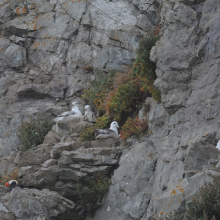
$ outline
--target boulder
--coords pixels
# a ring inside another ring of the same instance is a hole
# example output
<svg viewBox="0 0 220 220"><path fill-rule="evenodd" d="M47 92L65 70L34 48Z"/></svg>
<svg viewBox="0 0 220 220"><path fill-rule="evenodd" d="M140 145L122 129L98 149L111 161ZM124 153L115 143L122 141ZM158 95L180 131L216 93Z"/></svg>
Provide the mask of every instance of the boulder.
<svg viewBox="0 0 220 220"><path fill-rule="evenodd" d="M16 156L14 161L14 165L15 164L20 167L25 166L41 165L43 163L47 160L50 159L50 151L52 147L47 145L48 144L42 144L44 145L39 145L37 149L33 151L19 152Z"/></svg>
<svg viewBox="0 0 220 220"><path fill-rule="evenodd" d="M5 195L8 191L8 187L4 186L5 185L0 185L0 198Z"/></svg>
<svg viewBox="0 0 220 220"><path fill-rule="evenodd" d="M29 174L35 172L40 168L38 167L39 168L32 166L24 166L26 167L21 167L19 170L19 178L22 178L24 175Z"/></svg>
<svg viewBox="0 0 220 220"><path fill-rule="evenodd" d="M50 150L50 154L51 158L56 159L58 159L60 156L63 150L70 150L72 145L72 143L60 143L55 145L54 145L51 151Z"/></svg>
<svg viewBox="0 0 220 220"><path fill-rule="evenodd" d="M65 135L78 134L78 136L80 135L81 131L85 129L88 126L93 126L93 124L82 120L81 118L77 118L70 116L66 116L68 117L65 117L60 121L57 122L52 129L54 132L61 136Z"/></svg>
<svg viewBox="0 0 220 220"><path fill-rule="evenodd" d="M46 189L41 190L33 189L21 189L17 186L15 189L1 198L0 212L1 216L4 220L23 219L41 219L48 220L59 216L61 220L62 218L69 219L71 218L65 218L65 213L74 212L74 208L75 204L71 201L63 197L57 193L50 191Z"/></svg>
<svg viewBox="0 0 220 220"><path fill-rule="evenodd" d="M54 144L59 143L62 137L53 131L52 130L50 131L49 132L44 138L43 144Z"/></svg>
<svg viewBox="0 0 220 220"><path fill-rule="evenodd" d="M46 168L50 166L53 166L58 164L58 161L54 159L50 159L48 160L43 164L41 165Z"/></svg>
<svg viewBox="0 0 220 220"><path fill-rule="evenodd" d="M219 150L212 145L210 144L206 144L202 141L201 141L197 143L196 143L191 147L187 150L189 151L186 157L184 162L185 166L185 170L188 171L193 170L202 171L203 167L209 163L210 161L215 160L217 159L219 154ZM218 162L217 160L216 164ZM195 159L196 157L196 161Z"/></svg>

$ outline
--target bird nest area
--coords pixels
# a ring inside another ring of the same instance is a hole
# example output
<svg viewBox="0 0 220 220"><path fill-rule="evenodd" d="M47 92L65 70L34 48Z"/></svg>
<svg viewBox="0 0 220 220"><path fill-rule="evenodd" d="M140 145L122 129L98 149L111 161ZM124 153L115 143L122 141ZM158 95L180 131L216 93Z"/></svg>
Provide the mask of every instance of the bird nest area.
<svg viewBox="0 0 220 220"><path fill-rule="evenodd" d="M90 105L102 115L109 115L111 121L117 121L121 125L123 125L122 130L121 137L125 139L133 135L142 136L147 129L147 120L142 120L132 119L128 117L134 117L142 106L146 98L152 96L156 101L160 102L160 91L152 85L156 79L156 72L155 74L156 64L150 61L150 51L158 39L158 35L154 33L150 34L140 41L136 59L132 68L127 73L119 73L115 71L110 71L108 74L100 72L96 73L96 81L91 83L91 86L83 92L82 98ZM86 128L82 135L80 140L94 140L94 129L99 128L107 128L105 127L99 127L96 125L92 128Z"/></svg>

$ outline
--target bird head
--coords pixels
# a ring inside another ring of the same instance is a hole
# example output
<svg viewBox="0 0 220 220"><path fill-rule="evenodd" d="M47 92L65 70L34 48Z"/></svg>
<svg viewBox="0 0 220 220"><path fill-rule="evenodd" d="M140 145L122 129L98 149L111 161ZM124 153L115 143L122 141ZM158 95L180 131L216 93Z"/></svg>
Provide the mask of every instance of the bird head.
<svg viewBox="0 0 220 220"><path fill-rule="evenodd" d="M84 108L84 109L87 114L87 111L91 110L91 107L88 105L87 104Z"/></svg>
<svg viewBox="0 0 220 220"><path fill-rule="evenodd" d="M72 102L72 107L77 106L77 102Z"/></svg>
<svg viewBox="0 0 220 220"><path fill-rule="evenodd" d="M113 121L110 126L110 128L119 128L119 126L117 122L115 121Z"/></svg>
<svg viewBox="0 0 220 220"><path fill-rule="evenodd" d="M11 180L7 182L6 181L5 186L9 187L13 182L16 182L17 185L19 183L15 180Z"/></svg>

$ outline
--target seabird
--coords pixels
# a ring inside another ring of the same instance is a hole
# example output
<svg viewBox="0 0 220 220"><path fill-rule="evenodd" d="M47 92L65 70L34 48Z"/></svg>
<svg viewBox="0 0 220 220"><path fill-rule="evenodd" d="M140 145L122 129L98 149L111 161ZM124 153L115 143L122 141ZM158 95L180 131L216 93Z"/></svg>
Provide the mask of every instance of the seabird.
<svg viewBox="0 0 220 220"><path fill-rule="evenodd" d="M90 122L96 122L97 120L94 113L92 111L90 105L86 105L85 108L85 113L83 117L84 120Z"/></svg>
<svg viewBox="0 0 220 220"><path fill-rule="evenodd" d="M82 115L78 107L78 106L77 102L73 102L72 104L72 108L71 111L64 112L60 115L58 115L58 117L52 120L55 122L57 122L61 120L65 117L69 116L78 117L82 117Z"/></svg>
<svg viewBox="0 0 220 220"><path fill-rule="evenodd" d="M6 181L5 186L9 187L8 192L11 192L13 188L18 187L22 188L20 189L27 188L35 188L31 186L27 186L23 184L17 184L19 183L15 180L11 180L7 182Z"/></svg>
<svg viewBox="0 0 220 220"><path fill-rule="evenodd" d="M96 129L94 130L96 137L95 139L109 138L111 137L115 138L115 139L119 137L118 132L119 125L118 124L116 121L113 121L111 124L109 129Z"/></svg>
<svg viewBox="0 0 220 220"><path fill-rule="evenodd" d="M220 141L218 141L216 148L220 150Z"/></svg>

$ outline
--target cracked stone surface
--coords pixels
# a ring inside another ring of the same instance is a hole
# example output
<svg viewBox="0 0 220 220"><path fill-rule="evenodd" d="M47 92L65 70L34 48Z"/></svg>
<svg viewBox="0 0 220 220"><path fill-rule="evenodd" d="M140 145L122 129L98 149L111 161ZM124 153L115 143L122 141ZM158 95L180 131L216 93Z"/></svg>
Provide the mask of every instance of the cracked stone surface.
<svg viewBox="0 0 220 220"><path fill-rule="evenodd" d="M13 192L8 193L3 197L1 198L0 207L1 219L8 220L33 219L33 220L37 219L41 220L60 219L69 219L67 212L71 213L74 209L75 204L71 201L61 196L57 193L45 189L41 191L36 189L21 189L17 187L11 191Z"/></svg>
<svg viewBox="0 0 220 220"><path fill-rule="evenodd" d="M88 177L98 177L101 175L110 176L112 172L119 164L119 159L124 149L127 148L123 141L116 141L112 138L83 142L72 142L58 143L54 145L45 144L39 145L37 150L32 151L22 152L12 155L0 158L0 176L6 175L15 168L19 170L19 182L37 189L29 189L17 191L6 194L7 187L0 185L1 189L0 204L0 213L4 220L11 219L17 220L24 219L46 219L69 220L73 219L80 220L85 218L86 214L86 210L80 205L77 190L77 186L78 182L83 180ZM31 203L31 205L27 207L27 203ZM25 212L24 210L26 206L28 210ZM72 204L70 209L68 203ZM35 206L37 211L33 211ZM75 203L77 207L73 208ZM58 200L61 203L57 204Z"/></svg>
<svg viewBox="0 0 220 220"><path fill-rule="evenodd" d="M12 150L16 151L19 146L19 142L16 136L16 128L20 123L22 119L26 119L28 114L33 115L38 112L47 112L53 117L68 109L72 101L78 101L83 114L84 103L78 99L80 93L87 87L90 80L90 76L95 74L96 69L108 71L112 69L118 70L123 72L127 71L127 67L132 65L135 58L135 51L141 38L149 32L153 30L157 22L157 15L149 0L141 1L77 0L78 1L66 0L23 0L19 1L9 0L8 1L0 0L0 7L0 110L0 116L1 120L0 131L0 146L1 150L0 155L8 155Z"/></svg>
<svg viewBox="0 0 220 220"><path fill-rule="evenodd" d="M0 138L1 152L8 155L0 159L0 171L1 175L18 166L22 166L20 178L29 183L36 182L36 185L52 189L66 196L74 197L74 184L77 178L83 178L87 175L110 172L112 168L119 165L112 178L112 184L102 206L95 213L94 220L106 219L111 220L135 220L164 219L171 212L180 208L184 208L186 204L205 181L212 181L213 176L219 175L220 151L214 147L220 138L219 121L220 68L219 64L220 38L219 24L220 18L220 4L218 0L151 0L117 0L69 1L65 0L31 1L10 1L1 1L0 14L1 33L0 44L0 99L1 117ZM45 150L46 144L35 151L36 157L32 164L27 155L23 153L9 155L12 148L18 145L15 133L16 127L27 114L33 114L39 111L46 111L55 116L68 108L73 99L79 101L80 110L84 108L84 103L77 96L88 84L90 77L96 73L85 69L116 69L122 71L124 67L133 63L138 42L158 21L161 28L160 39L151 51L151 60L157 63L157 80L153 83L161 92L161 103L157 103L149 97L146 101L149 130L147 134L138 141L130 139L132 146L128 149L105 146L95 141L78 146L74 140L68 144L60 143L60 138L55 133L48 133L49 140L52 135L57 145L50 145L51 151ZM0 205L0 213L6 209ZM122 152L122 156L118 165L119 156Z"/></svg>
<svg viewBox="0 0 220 220"><path fill-rule="evenodd" d="M165 219L170 213L180 208L184 208L186 204L205 181L212 181L213 176L219 176L220 172L219 167L220 151L216 147L217 142L220 138L219 121L220 114L219 107L220 77L219 52L220 32L218 26L220 19L220 4L218 0L195 1L172 1L154 0L153 3L162 28L160 32L161 38L151 50L151 60L157 63L155 86L161 91L161 103L157 103L149 97L145 103L148 108L147 112L149 129L147 136L142 138L140 144L134 143L130 151L125 150L119 162L120 166L114 172L112 185L102 207L97 210L94 219L123 220L134 220ZM150 160L149 155L153 148L155 151Z"/></svg>

